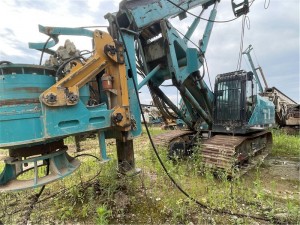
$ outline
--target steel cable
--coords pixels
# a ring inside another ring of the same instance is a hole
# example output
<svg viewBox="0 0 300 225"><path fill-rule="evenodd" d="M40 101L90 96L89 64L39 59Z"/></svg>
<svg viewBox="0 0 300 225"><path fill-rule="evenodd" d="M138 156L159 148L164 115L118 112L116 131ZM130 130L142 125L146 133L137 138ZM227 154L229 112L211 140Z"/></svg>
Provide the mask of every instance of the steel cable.
<svg viewBox="0 0 300 225"><path fill-rule="evenodd" d="M144 121L147 135L150 141L151 145L158 160L164 171L168 177L180 192L186 196L189 199L204 209L211 210L218 213L223 214L242 217L251 218L266 221L271 221L271 219L262 217L249 215L238 213L234 213L227 210L217 209L218 208L213 208L199 201L188 194L175 180L168 171L163 162L155 146L148 127L146 123L146 121L145 117L143 113L142 106L139 98L137 85L134 76L130 77L132 78L136 95L137 95L137 99L141 113L143 121ZM125 45L124 48L128 61L128 65L130 70L132 71L132 67L129 55ZM124 38L117 21L115 21L116 26L118 30L123 43L125 43Z"/></svg>

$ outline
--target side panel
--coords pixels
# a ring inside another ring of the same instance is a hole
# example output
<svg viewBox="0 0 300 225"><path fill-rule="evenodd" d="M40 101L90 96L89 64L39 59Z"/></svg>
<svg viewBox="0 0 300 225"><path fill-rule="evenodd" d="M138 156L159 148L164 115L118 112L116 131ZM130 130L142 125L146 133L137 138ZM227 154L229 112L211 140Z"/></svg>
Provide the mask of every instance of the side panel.
<svg viewBox="0 0 300 225"><path fill-rule="evenodd" d="M275 107L273 103L258 95L257 98L257 103L254 110L252 115L249 121L249 126L263 126L261 127L269 126L273 126L275 123Z"/></svg>
<svg viewBox="0 0 300 225"><path fill-rule="evenodd" d="M134 86L133 79L129 77L129 70L131 70L131 73L134 78L135 82L136 82L138 81L137 74L135 59L134 36L123 32L123 37L125 42L124 44L126 47L126 51L127 51L130 58L128 59L126 54L125 60L127 71L127 80L129 96L130 101L129 102L130 113L132 122L132 128L129 132L128 139L132 139L136 136L140 135L142 130L141 123L141 115L137 97L136 92ZM130 69L129 62L130 61L131 68ZM137 86L139 85L136 83L136 87Z"/></svg>

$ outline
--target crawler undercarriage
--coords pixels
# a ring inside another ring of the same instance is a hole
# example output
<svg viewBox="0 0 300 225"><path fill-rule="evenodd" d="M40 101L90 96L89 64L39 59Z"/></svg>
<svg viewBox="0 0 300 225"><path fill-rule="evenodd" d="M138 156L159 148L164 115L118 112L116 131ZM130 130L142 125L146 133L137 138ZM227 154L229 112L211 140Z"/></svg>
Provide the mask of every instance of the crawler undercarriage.
<svg viewBox="0 0 300 225"><path fill-rule="evenodd" d="M201 152L202 161L205 167L226 172L229 176L236 177L240 176L244 174L255 166L260 164L269 153L272 146L272 136L271 132L265 131L255 133L245 136L238 136L219 134L215 135L210 138L201 137L199 134L192 131L184 130L175 130L155 137L153 138L155 145L160 146L167 147L169 152L169 157L171 158L175 156L182 157L189 154L193 151L191 147L195 146L197 137L201 138Z"/></svg>

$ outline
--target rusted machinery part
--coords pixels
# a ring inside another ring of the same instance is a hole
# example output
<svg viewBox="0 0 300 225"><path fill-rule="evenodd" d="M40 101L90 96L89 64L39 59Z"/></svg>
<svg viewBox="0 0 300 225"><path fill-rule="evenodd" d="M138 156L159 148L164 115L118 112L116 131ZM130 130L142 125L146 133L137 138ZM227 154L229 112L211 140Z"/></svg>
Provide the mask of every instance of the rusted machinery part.
<svg viewBox="0 0 300 225"><path fill-rule="evenodd" d="M68 147L64 145L63 140L58 140L50 143L34 145L29 147L27 146L15 149L9 149L9 157L4 158L5 165L0 175L0 192L23 190L29 188L43 186L58 179L60 179L74 172L80 166L80 161L67 154ZM47 173L44 177L39 175L40 168L46 166L48 171L49 168L50 173ZM32 175L25 180L20 176L32 170Z"/></svg>
<svg viewBox="0 0 300 225"><path fill-rule="evenodd" d="M203 141L201 151L203 164L206 168L210 168L213 170L225 172L230 176L236 178L246 173L251 169L261 163L268 154L272 146L272 132L264 131L262 132L256 133L249 136L216 135L209 139ZM153 140L156 146L168 148L169 156L174 153L174 147L178 146L179 149L177 153L179 153L178 157L181 157L182 152L181 148L189 145L190 139L186 137L196 133L189 130L173 130L173 131L155 136Z"/></svg>
<svg viewBox="0 0 300 225"><path fill-rule="evenodd" d="M153 100L155 106L158 108L162 115L165 120L170 119L177 119L176 115L172 114L168 109L164 102L156 95L154 91L152 91L151 87L148 85L149 90Z"/></svg>
<svg viewBox="0 0 300 225"><path fill-rule="evenodd" d="M256 133L249 136L238 136L220 135L216 135L209 139L204 141L202 149L202 159L205 167L212 168L217 170L226 171L228 175L236 178L246 173L251 169L261 163L268 154L272 146L272 136L271 132L264 131L262 132Z"/></svg>
<svg viewBox="0 0 300 225"><path fill-rule="evenodd" d="M181 137L195 133L194 131L188 130L172 130L163 134L160 134L152 138L156 146L163 147L169 147L170 143L176 139Z"/></svg>

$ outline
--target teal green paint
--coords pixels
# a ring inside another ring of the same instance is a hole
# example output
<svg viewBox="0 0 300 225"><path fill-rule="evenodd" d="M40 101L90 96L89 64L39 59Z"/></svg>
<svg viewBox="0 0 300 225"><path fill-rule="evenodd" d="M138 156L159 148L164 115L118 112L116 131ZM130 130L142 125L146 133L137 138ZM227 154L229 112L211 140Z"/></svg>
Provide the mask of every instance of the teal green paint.
<svg viewBox="0 0 300 225"><path fill-rule="evenodd" d="M212 31L214 23L213 21L215 20L217 14L217 10L216 10L218 5L218 1L216 1L213 11L212 9L211 11L208 23L207 23L204 34L202 40L202 42L200 46L201 52L203 54L205 54L208 44Z"/></svg>
<svg viewBox="0 0 300 225"><path fill-rule="evenodd" d="M7 184L10 181L14 181L26 168L23 164L33 164L32 170L34 170L34 176L32 180L21 181L23 180L18 181L18 185L14 185L8 189L13 191L20 190L28 188L35 188L65 177L69 175L75 171L79 167L80 163L75 159L68 156L65 150L61 151L58 151L54 153L49 154L32 158L26 159L21 162L16 161L7 162L3 171L0 176L0 185L3 185ZM48 161L51 166L52 170L47 179L42 179L45 177L38 177L38 162L42 161ZM15 169L20 166L19 170ZM3 188L0 186L0 190Z"/></svg>
<svg viewBox="0 0 300 225"><path fill-rule="evenodd" d="M249 126L274 126L275 124L275 108L274 104L270 101L266 100L265 98L258 95L257 96L257 102L254 110L248 122Z"/></svg>
<svg viewBox="0 0 300 225"><path fill-rule="evenodd" d="M188 30L184 37L185 42L188 42L191 37L199 24L200 20L200 19L202 15L205 10L203 9L200 14L199 17L196 17L191 25Z"/></svg>
<svg viewBox="0 0 300 225"><path fill-rule="evenodd" d="M106 148L105 137L105 133L103 131L99 131L98 134L98 138L100 149L101 158L103 161L107 161L110 159L107 156Z"/></svg>
<svg viewBox="0 0 300 225"><path fill-rule="evenodd" d="M252 72L254 73L256 82L257 83L259 88L259 92L261 93L263 92L263 88L257 73L250 53L253 49L252 45L248 45L250 46L242 53L245 54L246 54L248 58L249 62L251 66Z"/></svg>
<svg viewBox="0 0 300 225"><path fill-rule="evenodd" d="M148 82L152 77L156 75L157 71L158 72L161 67L159 64L158 66L157 66L150 72L149 73L142 81L138 86L138 90L140 90L147 82L148 84Z"/></svg>
<svg viewBox="0 0 300 225"><path fill-rule="evenodd" d="M42 50L45 48L50 53L54 54L55 52L49 49L50 48L55 46L59 41L58 36L61 35L70 35L92 37L94 32L90 30L82 28L76 28L56 27L45 27L41 25L39 25L39 31L44 34L48 35L54 39L50 41L46 44L47 43L29 43L29 48L33 49Z"/></svg>
<svg viewBox="0 0 300 225"><path fill-rule="evenodd" d="M6 164L5 165L5 166L0 176L0 185L6 184L8 182L16 178L16 172L15 167L14 165Z"/></svg>

